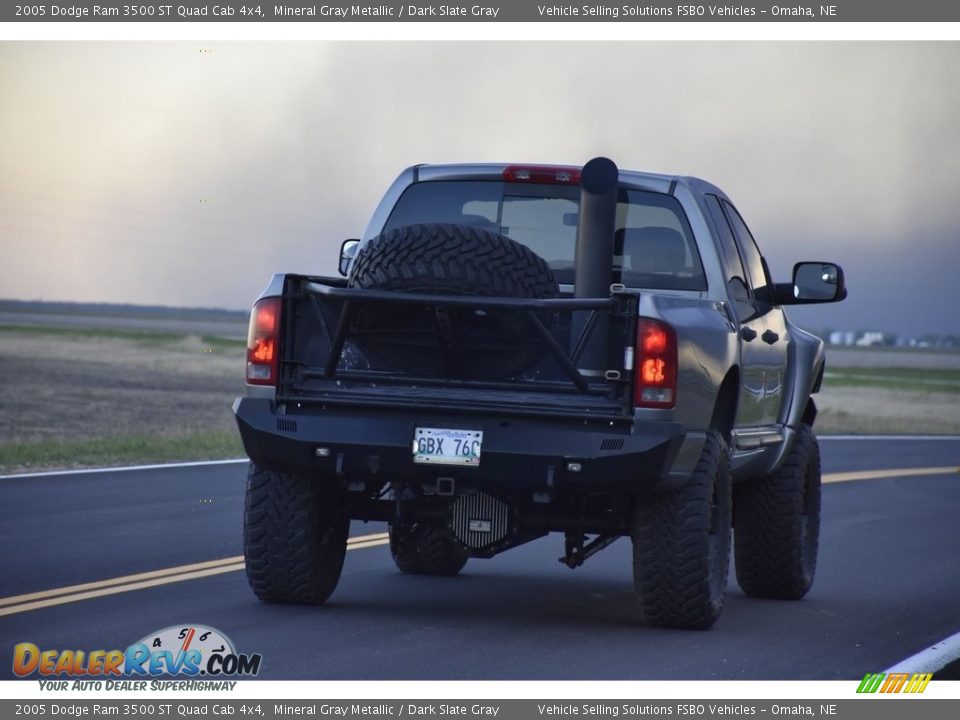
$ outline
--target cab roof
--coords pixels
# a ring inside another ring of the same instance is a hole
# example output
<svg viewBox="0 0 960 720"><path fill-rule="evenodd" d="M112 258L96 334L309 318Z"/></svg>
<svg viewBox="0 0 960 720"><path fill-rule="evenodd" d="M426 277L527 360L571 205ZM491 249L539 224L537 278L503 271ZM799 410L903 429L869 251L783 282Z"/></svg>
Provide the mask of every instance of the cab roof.
<svg viewBox="0 0 960 720"><path fill-rule="evenodd" d="M579 172L583 166L530 163L466 163L462 164L422 164L411 167L415 182L421 182L441 180L502 180L507 169L518 168L541 170L570 170ZM644 190L672 194L678 185L683 185L695 192L725 195L721 189L709 182L693 176L675 175L638 171L619 168L619 181L622 186Z"/></svg>

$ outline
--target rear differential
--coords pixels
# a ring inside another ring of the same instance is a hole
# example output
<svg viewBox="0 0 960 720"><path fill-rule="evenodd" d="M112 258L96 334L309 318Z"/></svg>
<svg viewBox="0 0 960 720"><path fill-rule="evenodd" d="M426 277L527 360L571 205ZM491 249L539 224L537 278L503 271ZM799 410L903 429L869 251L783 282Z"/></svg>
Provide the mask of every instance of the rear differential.
<svg viewBox="0 0 960 720"><path fill-rule="evenodd" d="M470 551L482 553L493 549L508 537L510 530L510 507L500 499L480 491L473 494L459 496L452 505L451 520L451 528L455 537Z"/></svg>

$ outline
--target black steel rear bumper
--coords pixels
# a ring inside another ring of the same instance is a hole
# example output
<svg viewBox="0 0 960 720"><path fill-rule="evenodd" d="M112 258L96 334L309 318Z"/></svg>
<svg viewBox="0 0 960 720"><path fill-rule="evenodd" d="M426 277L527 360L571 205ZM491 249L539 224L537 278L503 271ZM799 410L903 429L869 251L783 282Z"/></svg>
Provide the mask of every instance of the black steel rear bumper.
<svg viewBox="0 0 960 720"><path fill-rule="evenodd" d="M439 477L452 477L460 484L508 493L525 490L558 492L569 491L636 493L664 489L667 475L686 433L682 424L671 422L642 422L614 427L604 421L520 418L489 413L436 411L412 408L379 410L313 406L279 412L274 400L244 397L236 400L234 410L246 453L258 465L282 472L302 474L336 474L350 481L402 481L432 483ZM416 426L480 430L484 434L479 467L414 464L412 446Z"/></svg>

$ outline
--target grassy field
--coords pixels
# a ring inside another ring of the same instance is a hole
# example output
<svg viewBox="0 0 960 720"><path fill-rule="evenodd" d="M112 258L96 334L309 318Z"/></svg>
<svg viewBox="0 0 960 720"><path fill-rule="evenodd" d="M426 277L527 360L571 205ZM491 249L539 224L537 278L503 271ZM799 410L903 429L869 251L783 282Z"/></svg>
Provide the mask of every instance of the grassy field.
<svg viewBox="0 0 960 720"><path fill-rule="evenodd" d="M0 474L43 469L240 457L243 453L230 408L235 397L243 392L244 342L168 332L144 333L123 330L1 326L0 331Z"/></svg>
<svg viewBox="0 0 960 720"><path fill-rule="evenodd" d="M0 474L35 470L240 457L243 453L230 409L235 397L243 392L244 342L188 333L0 325ZM817 423L819 433L927 433L960 434L960 355L949 354L939 359L927 354L897 353L895 357L870 352L827 357L829 369L817 401L820 412Z"/></svg>
<svg viewBox="0 0 960 720"><path fill-rule="evenodd" d="M244 454L236 430L197 431L188 434L154 435L134 434L85 440L56 440L37 442L26 441L0 444L0 472L11 473L40 469L112 466L240 457Z"/></svg>
<svg viewBox="0 0 960 720"><path fill-rule="evenodd" d="M907 390L953 394L960 393L960 370L929 370L910 368L872 368L844 367L831 369L825 373L825 382L832 387L840 386L851 387L871 387L889 390Z"/></svg>
<svg viewBox="0 0 960 720"><path fill-rule="evenodd" d="M828 351L828 363L821 392L815 399L820 411L816 426L820 433L899 434L960 434L960 370L949 367L954 361L953 354L948 354L940 367L863 367L833 364ZM932 356L926 354L917 356L918 362L928 365ZM900 357L909 361L909 354L899 353Z"/></svg>

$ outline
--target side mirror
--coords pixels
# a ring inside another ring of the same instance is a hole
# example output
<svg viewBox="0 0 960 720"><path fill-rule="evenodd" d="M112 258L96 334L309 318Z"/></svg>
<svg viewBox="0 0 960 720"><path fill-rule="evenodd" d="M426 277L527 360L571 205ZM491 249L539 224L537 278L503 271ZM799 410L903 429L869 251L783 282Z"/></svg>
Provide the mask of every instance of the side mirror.
<svg viewBox="0 0 960 720"><path fill-rule="evenodd" d="M834 263L820 262L801 262L794 265L792 286L787 293L787 288L778 285L778 300L783 304L800 304L833 302L843 300L847 295L842 268Z"/></svg>
<svg viewBox="0 0 960 720"><path fill-rule="evenodd" d="M347 276L350 264L357 252L360 242L358 239L348 239L343 242L341 246L338 269L340 274L345 277Z"/></svg>

